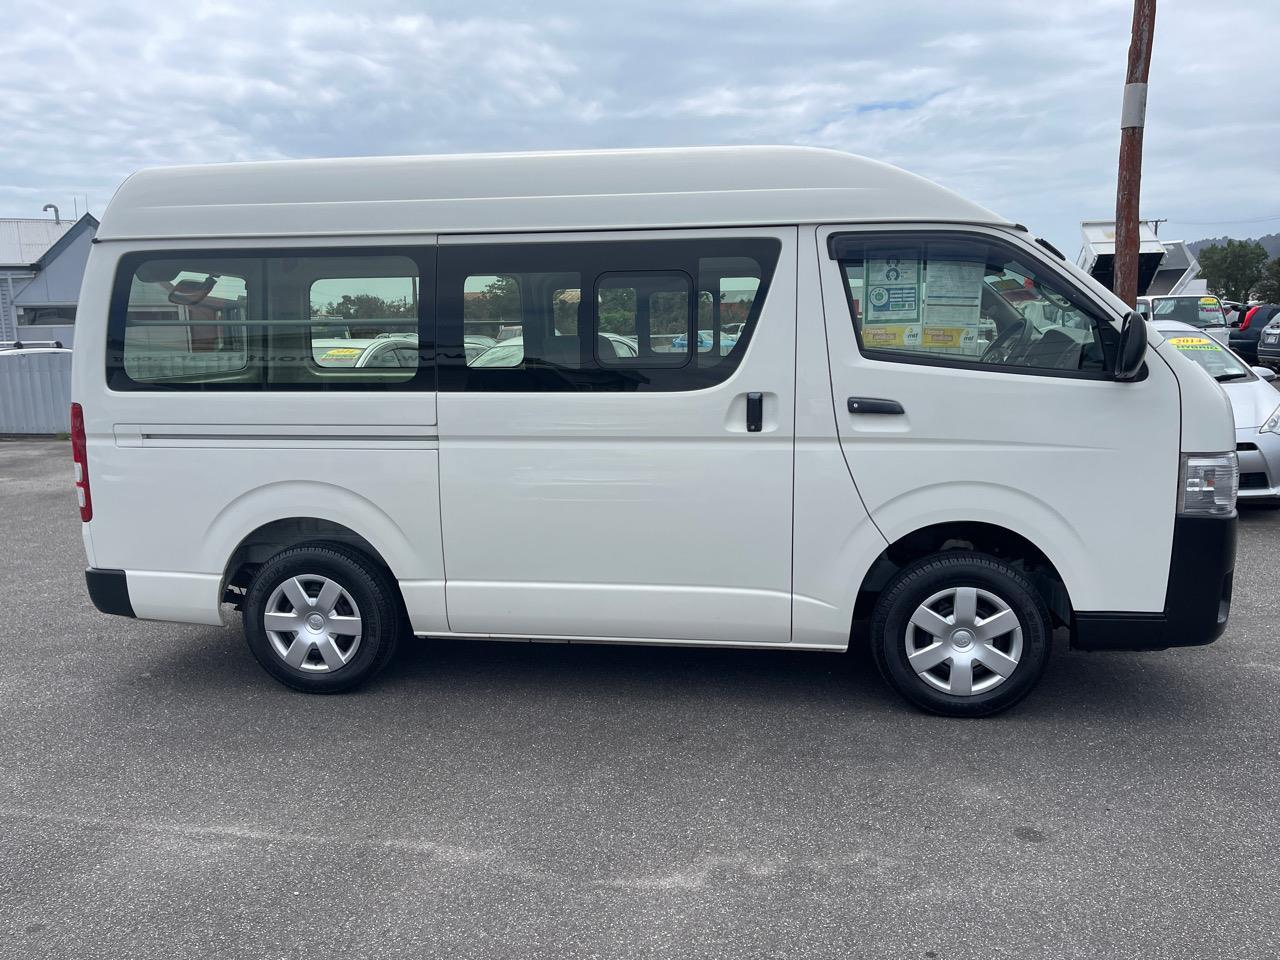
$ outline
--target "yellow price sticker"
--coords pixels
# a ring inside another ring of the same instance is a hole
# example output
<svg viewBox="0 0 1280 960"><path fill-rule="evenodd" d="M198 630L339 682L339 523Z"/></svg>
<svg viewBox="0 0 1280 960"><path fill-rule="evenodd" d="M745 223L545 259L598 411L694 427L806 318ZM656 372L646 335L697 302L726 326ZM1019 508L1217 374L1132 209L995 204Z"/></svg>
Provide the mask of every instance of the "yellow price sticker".
<svg viewBox="0 0 1280 960"><path fill-rule="evenodd" d="M1213 341L1207 338L1182 336L1184 337L1178 337L1170 338L1170 343L1176 348L1180 350L1216 350L1217 348Z"/></svg>

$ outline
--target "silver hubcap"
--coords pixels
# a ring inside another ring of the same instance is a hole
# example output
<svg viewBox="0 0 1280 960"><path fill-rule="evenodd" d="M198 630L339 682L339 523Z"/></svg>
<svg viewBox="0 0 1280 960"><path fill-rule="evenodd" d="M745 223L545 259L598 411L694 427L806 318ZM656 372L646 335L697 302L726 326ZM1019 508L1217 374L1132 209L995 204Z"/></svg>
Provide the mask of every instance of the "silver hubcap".
<svg viewBox="0 0 1280 960"><path fill-rule="evenodd" d="M905 638L905 648L908 661L919 677L938 690L958 696L971 696L987 692L1003 683L1017 668L1023 649L1023 640L1020 622L1011 607L995 594L975 587L955 587L935 593L918 606L910 619Z"/></svg>
<svg viewBox="0 0 1280 960"><path fill-rule="evenodd" d="M355 655L360 645L362 630L360 612L349 592L334 580L318 575L300 575L289 579L277 586L268 599L264 616L264 626L272 649L289 667L314 672L330 672L345 666Z"/></svg>

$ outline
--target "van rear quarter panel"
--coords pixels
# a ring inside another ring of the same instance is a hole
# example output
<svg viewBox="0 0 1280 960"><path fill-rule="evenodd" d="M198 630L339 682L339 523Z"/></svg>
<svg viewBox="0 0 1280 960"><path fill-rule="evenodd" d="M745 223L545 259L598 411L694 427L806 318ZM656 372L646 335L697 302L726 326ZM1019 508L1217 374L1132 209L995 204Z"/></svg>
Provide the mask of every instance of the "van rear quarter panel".
<svg viewBox="0 0 1280 960"><path fill-rule="evenodd" d="M445 630L434 392L220 393L107 390L105 372L107 313L116 266L122 253L173 245L98 244L91 255L84 279L73 369L73 399L84 407L93 513L87 534L95 567L126 570L134 609L140 617L219 623L220 581L233 550L250 532L274 520L301 517L327 520L343 525L371 543L403 587L415 630Z"/></svg>

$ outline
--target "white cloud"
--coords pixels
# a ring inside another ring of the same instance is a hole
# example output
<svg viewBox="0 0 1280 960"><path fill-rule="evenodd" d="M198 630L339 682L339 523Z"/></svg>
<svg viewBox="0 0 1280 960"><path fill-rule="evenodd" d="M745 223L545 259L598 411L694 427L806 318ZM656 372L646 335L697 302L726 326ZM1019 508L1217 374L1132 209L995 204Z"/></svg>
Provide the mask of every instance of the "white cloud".
<svg viewBox="0 0 1280 960"><path fill-rule="evenodd" d="M106 5L81 0L51 7L21 6L9 12L0 39L0 92L6 105L0 147L0 215L39 215L39 206L85 193L99 213L120 179L144 165L294 156L750 142L814 143L866 153L934 178L1074 250L1077 221L1112 210L1120 99L1131 9L1127 0L1077 0L1070 5L994 0L978 7L941 0L803 0L697 4L660 0L643 5L489 0L429 6L405 0L326 5L232 0L160 5L133 0ZM1199 224L1280 215L1274 158L1280 153L1280 113L1268 77L1254 69L1269 61L1280 10L1248 0L1173 0L1160 5L1149 107L1143 213L1175 220L1168 229L1191 238L1239 229L1241 235L1280 228L1273 224Z"/></svg>

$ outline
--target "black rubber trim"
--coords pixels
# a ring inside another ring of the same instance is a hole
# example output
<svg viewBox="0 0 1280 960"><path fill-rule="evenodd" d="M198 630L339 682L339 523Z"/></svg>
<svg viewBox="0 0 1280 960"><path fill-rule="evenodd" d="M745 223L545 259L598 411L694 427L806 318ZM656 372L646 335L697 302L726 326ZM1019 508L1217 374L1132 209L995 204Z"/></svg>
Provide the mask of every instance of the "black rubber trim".
<svg viewBox="0 0 1280 960"><path fill-rule="evenodd" d="M85 572L86 582L90 598L98 611L106 614L130 617L136 617L129 596L126 575L123 570L88 568Z"/></svg>
<svg viewBox="0 0 1280 960"><path fill-rule="evenodd" d="M1109 612L1077 613L1073 615L1072 646L1084 650L1149 650L1208 644L1220 637L1227 625L1230 607L1237 535L1237 517L1234 513L1229 517L1177 517L1175 523L1165 607L1163 613Z"/></svg>

